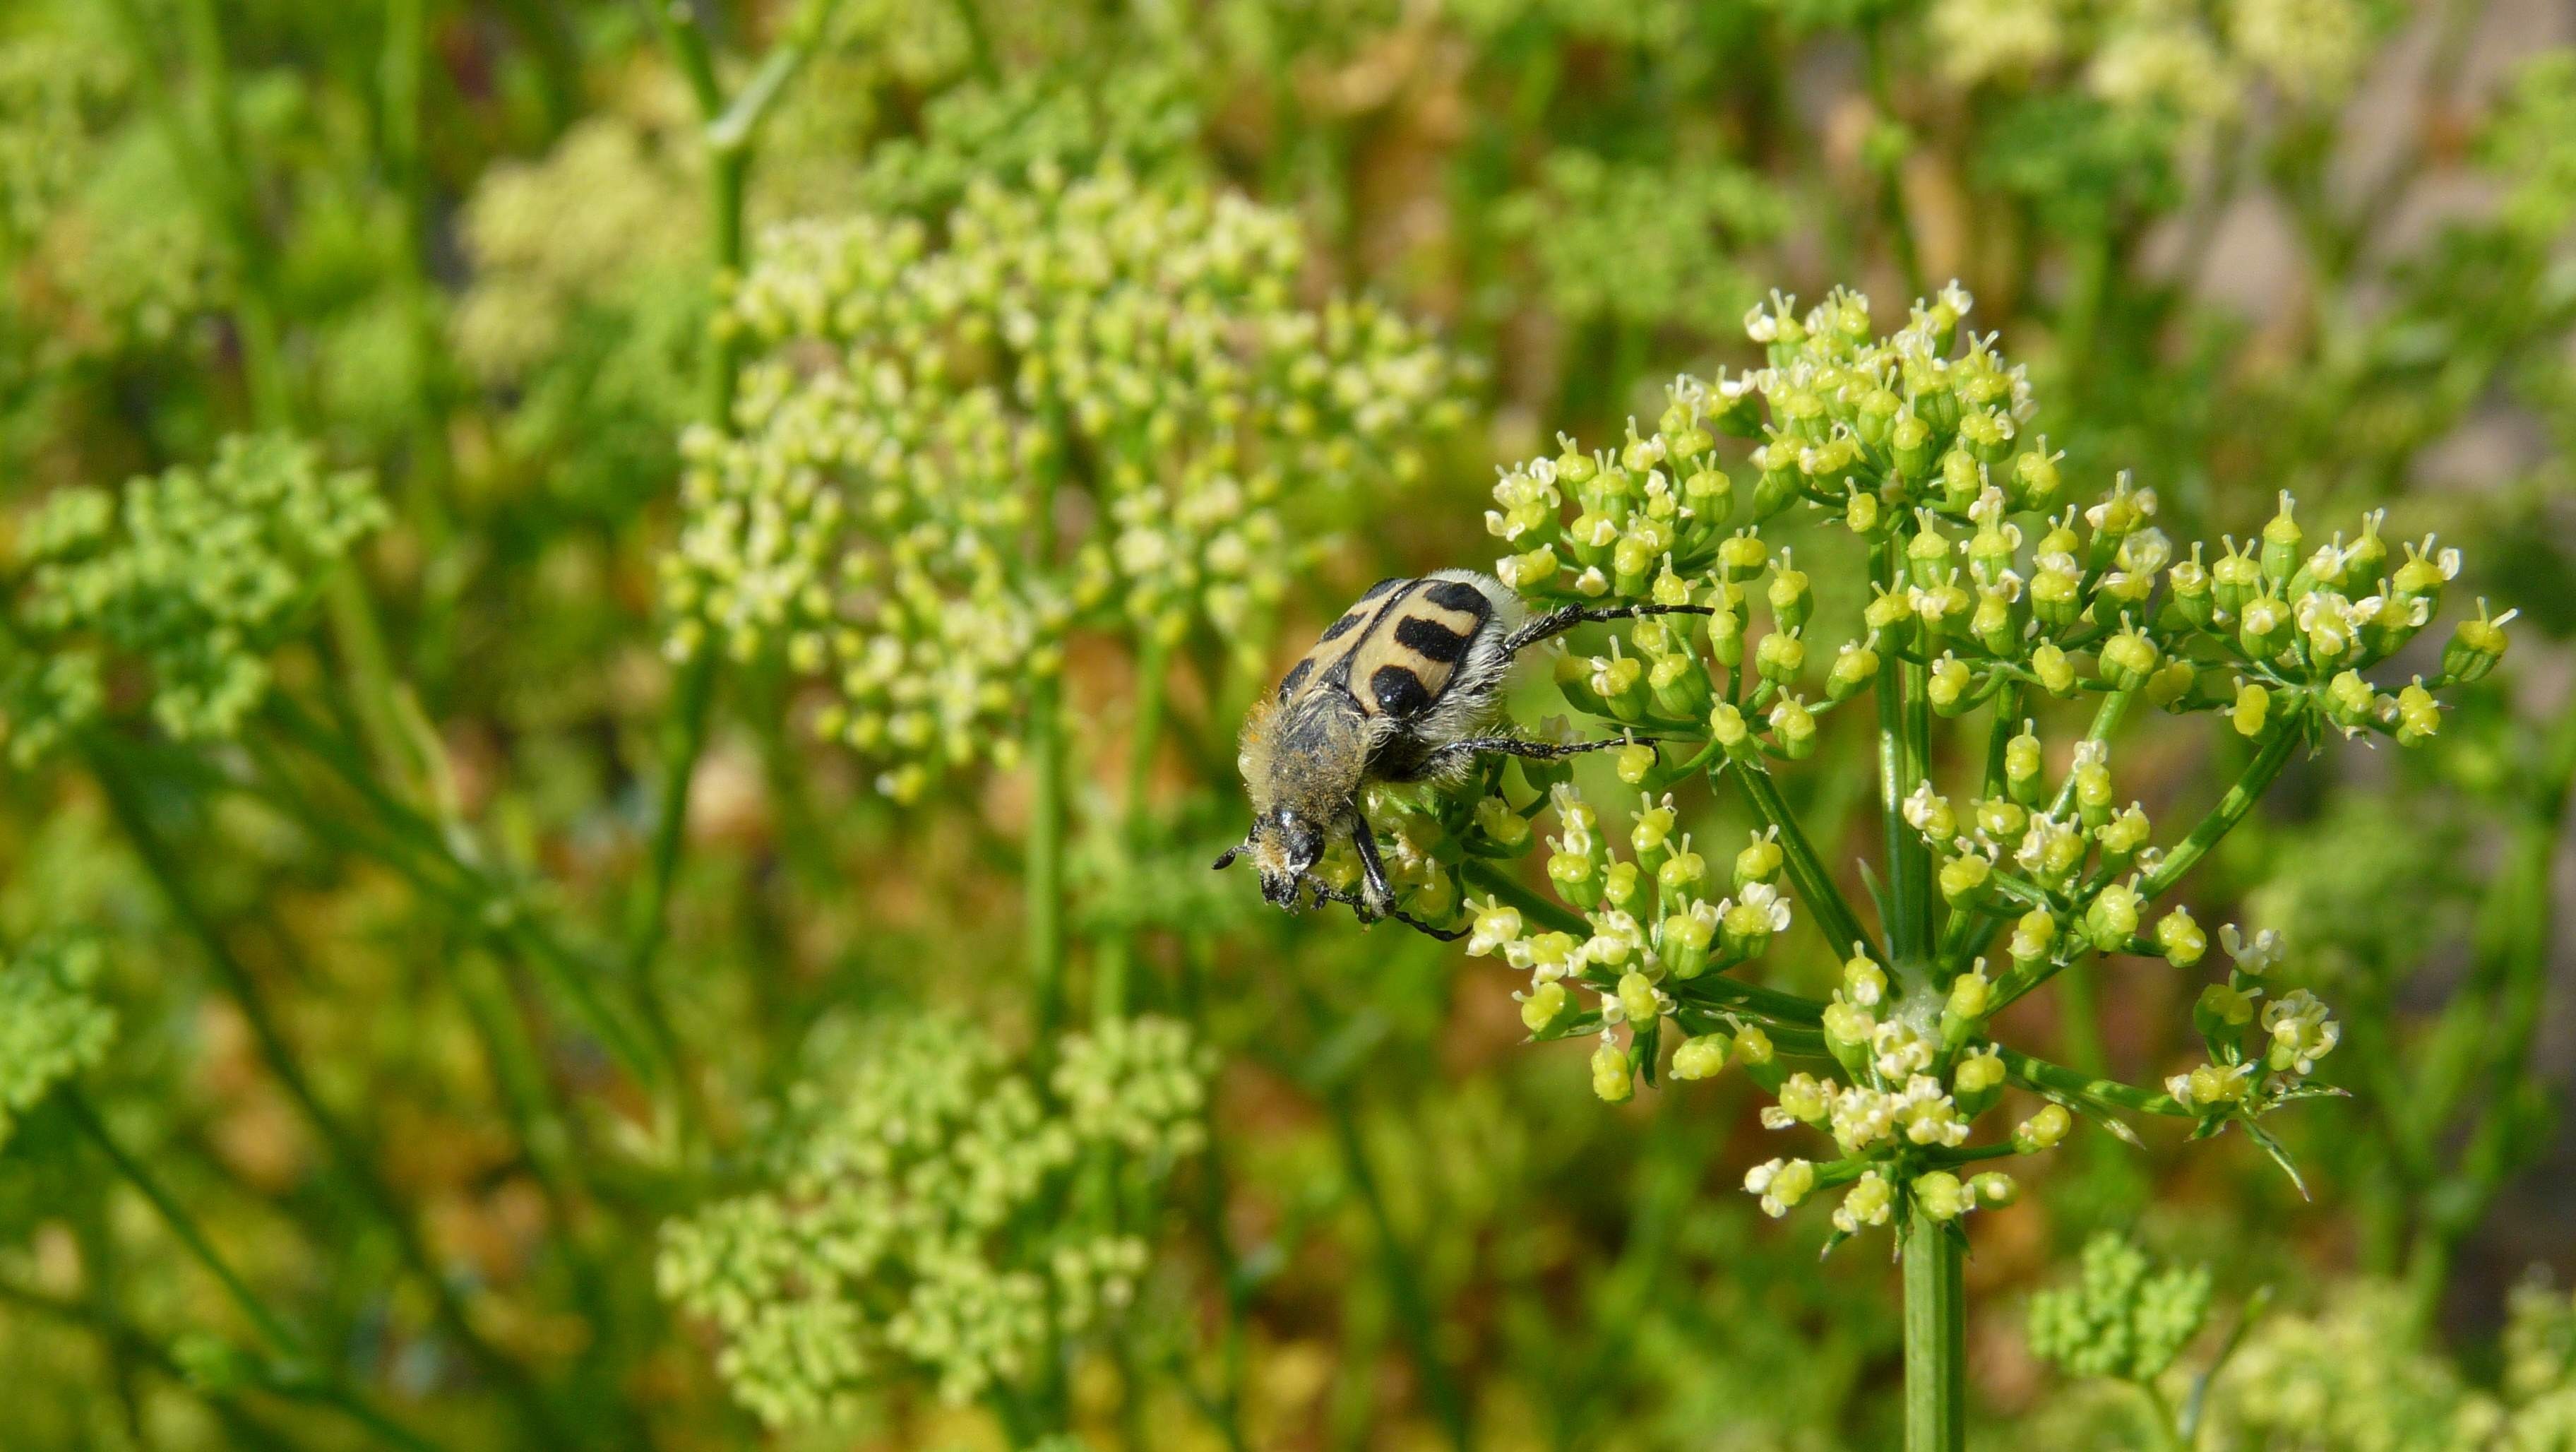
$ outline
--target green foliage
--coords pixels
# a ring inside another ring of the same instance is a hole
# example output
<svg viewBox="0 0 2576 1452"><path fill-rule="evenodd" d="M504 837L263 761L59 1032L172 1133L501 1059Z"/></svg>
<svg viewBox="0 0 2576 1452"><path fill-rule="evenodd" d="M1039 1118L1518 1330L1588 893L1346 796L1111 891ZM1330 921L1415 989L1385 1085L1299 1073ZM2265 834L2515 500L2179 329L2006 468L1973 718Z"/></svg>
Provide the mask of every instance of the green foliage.
<svg viewBox="0 0 2576 1452"><path fill-rule="evenodd" d="M2576 718L2558 702L2576 597L2567 452L2576 442L2576 65L2502 5L2160 0L1258 0L1094 8L1002 0L295 4L272 0L26 0L0 8L0 1126L0 1442L31 1449L1154 1448L1889 1448L1913 1432L1890 1268L1815 1246L1886 1224L1907 1254L1974 1241L1965 1419L1980 1447L2135 1448L2149 1405L2211 1449L2565 1446L2570 1301L2497 1279L2550 1237L2566 1056L2549 1032ZM1678 602L1719 613L1584 628L1508 688L1507 718L1614 748L1365 801L1405 908L1479 950L1280 915L1207 861L1243 829L1235 733L1288 654L1371 580L1495 559L1536 607ZM2200 1291L2083 1243L2134 1222L2226 1285L2282 1285L2300 1313L2208 1309L2242 1357L2168 1359ZM2030 1376L1994 1319L2041 1287L2079 1361L2140 1382ZM1865 716L1898 702L1892 791ZM1822 1197L1834 1230L1768 1218Z"/></svg>

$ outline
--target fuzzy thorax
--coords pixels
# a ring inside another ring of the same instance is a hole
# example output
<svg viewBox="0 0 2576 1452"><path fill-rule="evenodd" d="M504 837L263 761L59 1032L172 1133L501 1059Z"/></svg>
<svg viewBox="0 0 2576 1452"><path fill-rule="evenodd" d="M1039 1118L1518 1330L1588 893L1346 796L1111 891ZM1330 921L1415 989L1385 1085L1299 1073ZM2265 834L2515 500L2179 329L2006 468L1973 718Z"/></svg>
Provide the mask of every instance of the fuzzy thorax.
<svg viewBox="0 0 2576 1452"><path fill-rule="evenodd" d="M1338 693L1315 693L1294 699L1285 709L1267 700L1248 717L1240 742L1238 761L1257 820L1292 814L1321 826L1339 821L1350 812L1364 776L1371 745L1368 721L1347 697Z"/></svg>

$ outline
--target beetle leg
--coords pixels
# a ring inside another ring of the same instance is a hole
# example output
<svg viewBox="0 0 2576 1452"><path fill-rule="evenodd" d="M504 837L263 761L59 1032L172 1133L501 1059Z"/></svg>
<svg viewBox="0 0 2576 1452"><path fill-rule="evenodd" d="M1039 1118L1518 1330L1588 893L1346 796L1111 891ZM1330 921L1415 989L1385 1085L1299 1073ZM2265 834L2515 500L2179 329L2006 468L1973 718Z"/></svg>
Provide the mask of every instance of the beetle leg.
<svg viewBox="0 0 2576 1452"><path fill-rule="evenodd" d="M1491 753L1541 760L1553 760L1632 744L1630 738L1622 738L1566 743L1551 743L1512 737L1467 737L1442 746L1426 761L1426 775L1454 767L1460 762L1482 754ZM1639 744L1654 744L1655 738L1640 737L1632 739Z"/></svg>
<svg viewBox="0 0 2576 1452"><path fill-rule="evenodd" d="M1505 653L1515 655L1526 647L1585 623L1674 613L1704 615L1713 614L1712 607L1685 605L1632 605L1612 607L1567 606L1533 618L1504 639L1503 646Z"/></svg>
<svg viewBox="0 0 2576 1452"><path fill-rule="evenodd" d="M1382 861L1371 830L1364 818L1354 824L1351 829L1352 839L1361 864L1366 890L1364 894L1368 911L1374 916L1385 916L1393 913L1394 895L1386 877Z"/></svg>

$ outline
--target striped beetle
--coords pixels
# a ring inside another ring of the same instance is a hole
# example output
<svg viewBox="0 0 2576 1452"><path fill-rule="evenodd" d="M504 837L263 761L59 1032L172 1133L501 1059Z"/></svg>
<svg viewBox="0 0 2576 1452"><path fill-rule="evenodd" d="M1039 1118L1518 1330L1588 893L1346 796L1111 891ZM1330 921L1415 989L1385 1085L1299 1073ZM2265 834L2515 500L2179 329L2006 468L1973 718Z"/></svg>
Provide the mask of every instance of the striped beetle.
<svg viewBox="0 0 2576 1452"><path fill-rule="evenodd" d="M1375 840L1359 811L1359 794L1371 783L1449 782L1488 752L1549 760L1625 744L1619 739L1562 744L1531 741L1494 729L1501 686L1518 652L1582 623L1665 613L1709 614L1703 606L1565 607L1529 618L1514 592L1487 574L1447 569L1418 579L1389 578L1370 587L1251 712L1242 731L1238 761L1255 812L1250 832L1213 863L1220 870L1246 854L1255 861L1267 901L1294 912L1305 888L1319 900L1345 901L1370 918L1392 916L1434 936L1456 937L1397 911ZM1348 834L1363 870L1363 891L1352 896L1308 879L1336 834Z"/></svg>

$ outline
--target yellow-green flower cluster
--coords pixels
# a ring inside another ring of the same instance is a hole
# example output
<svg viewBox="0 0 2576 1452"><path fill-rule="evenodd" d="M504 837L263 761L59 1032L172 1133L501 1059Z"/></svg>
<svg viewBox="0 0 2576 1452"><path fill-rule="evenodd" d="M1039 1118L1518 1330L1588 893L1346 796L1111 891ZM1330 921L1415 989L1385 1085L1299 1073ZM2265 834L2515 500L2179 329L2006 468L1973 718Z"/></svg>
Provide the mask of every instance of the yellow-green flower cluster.
<svg viewBox="0 0 2576 1452"><path fill-rule="evenodd" d="M1165 1163L1205 1148L1208 1081L1214 1066L1213 1050L1195 1041L1186 1023L1156 1015L1107 1021L1088 1034L1067 1041L1050 1081L1078 1137L1116 1143L1143 1159Z"/></svg>
<svg viewBox="0 0 2576 1452"><path fill-rule="evenodd" d="M1039 163L1024 187L973 186L940 235L910 218L858 217L775 228L720 319L764 354L746 376L736 438L701 429L684 442L686 523L664 570L675 657L716 649L741 659L772 649L840 690L818 729L889 765L880 785L900 798L919 792L938 772L1007 752L1029 680L1058 670L1067 632L1088 621L1172 638L1200 618L1229 633L1275 602L1304 560L1282 520L1359 479L1407 478L1420 469L1419 437L1454 412L1455 364L1407 322L1363 303L1306 310L1292 300L1302 248L1293 218L1205 188L1156 189L1115 168L1072 181Z"/></svg>
<svg viewBox="0 0 2576 1452"><path fill-rule="evenodd" d="M303 607L360 536L383 522L383 506L364 473L326 471L312 446L282 435L229 437L206 469L181 468L129 482L119 494L87 487L58 490L20 521L8 568L20 586L0 642L0 701L13 759L30 762L96 713L105 697L100 674L109 660L138 659L152 680L152 715L164 731L179 739L226 736L259 704L269 681L268 653L296 623Z"/></svg>
<svg viewBox="0 0 2576 1452"><path fill-rule="evenodd" d="M1640 326L1679 325L1716 337L1759 294L1741 263L1745 250L1771 240L1787 225L1785 202L1760 175L1718 159L1652 166L1606 160L1590 152L1565 148L1544 159L1536 189L1511 197L1497 221L1529 242L1552 308L1570 323L1601 319Z"/></svg>
<svg viewBox="0 0 2576 1452"><path fill-rule="evenodd" d="M1491 769L1463 796L1374 814L1403 907L1531 976L1520 1001L1535 1037L1599 1031L1594 1087L1615 1102L1652 1074L1671 1019L1675 1077L1706 1078L1732 1057L1777 1098L1764 1122L1829 1138L1831 1162L1784 1157L1756 1168L1746 1185L1775 1214L1821 1189L1849 1186L1834 1219L1844 1234L1916 1210L1940 1222L2014 1197L2014 1181L1976 1162L2053 1147L2080 1113L2124 1132L2122 1113L2189 1117L2203 1134L2252 1121L2282 1103L2326 1092L2308 1080L2340 1036L2324 1005L2304 991L2263 998L2278 936L2218 932L2234 968L2194 1009L2209 1061L2155 1090L2095 1081L1993 1042L1994 1016L2053 977L2107 953L2157 957L2190 971L2213 946L2189 909L2165 900L2302 745L2368 731L2413 747L2440 731L2438 691L2481 678L2504 652L2503 618L2460 624L2435 670L2375 681L2430 623L2460 560L2431 540L2391 551L2375 514L2320 542L2301 528L2288 495L2255 539L2180 550L2157 524L2156 494L2123 476L2091 500L2076 500L2046 439L2029 436L2030 386L1988 338L1955 336L1973 302L1954 285L1880 337L1865 298L1842 291L1802 314L1777 297L1746 320L1768 366L1712 383L1680 378L1655 429L1593 454L1576 446L1503 470L1486 523L1506 549L1496 573L1532 606L1663 607L1599 649L1557 653L1556 686L1592 728L1546 736L1633 737L1613 761L1639 795L1622 859L1596 805L1560 783L1545 868L1555 901L1463 892L1533 848L1544 797L1516 801ZM1889 855L1877 934L1859 919L1773 784L1773 772L1818 750L1825 715L1874 694ZM2163 831L2113 773L2113 729L2148 710L2218 714L2252 752L2235 787L2187 831ZM1844 960L1830 1001L1780 994L1723 976L1759 958L1789 923L1787 885ZM1734 781L1765 827L1725 868L1712 866L1680 830L1672 789L1700 773ZM1868 574L1821 581L1762 532L1793 510L1859 536ZM1932 758L1932 722L1974 715L1986 746L1952 770ZM1976 1125L2011 1082L2050 1101L2006 1133L1976 1143ZM2052 748L2039 726L2048 701L2089 702L2091 729ZM1807 637L1818 620L1856 618L1856 634L1829 644ZM1741 471L1720 459L1720 434L1754 440ZM1562 771L1521 765L1534 788Z"/></svg>
<svg viewBox="0 0 2576 1452"><path fill-rule="evenodd" d="M2077 1283L2040 1292L2031 1299L2029 1333L2032 1352L2072 1374L2152 1384L2169 1367L2206 1320L2211 1300L2211 1279L2207 1266L2157 1268L2146 1254L2114 1231L2096 1234L2083 1249Z"/></svg>
<svg viewBox="0 0 2576 1452"><path fill-rule="evenodd" d="M91 996L100 961L95 945L77 941L30 944L13 955L0 955L0 1148L5 1146L18 1121L62 1081L96 1064L104 1055L114 1031L114 1013Z"/></svg>
<svg viewBox="0 0 2576 1452"><path fill-rule="evenodd" d="M2124 0L2105 6L2062 0L1938 0L1926 17L1926 30L1943 75L1958 86L2065 78L2113 108L2157 120L2195 125L2239 115L2259 88L2300 106L2333 105L2349 93L2369 55L2375 23L2368 9L2352 0L2236 0L2214 7L2189 6L2169 0Z"/></svg>
<svg viewBox="0 0 2576 1452"><path fill-rule="evenodd" d="M460 231L474 266L473 282L455 311L451 329L459 358L475 376L495 386L516 386L566 346L566 338L585 308L623 307L640 280L676 281L678 269L697 265L705 244L693 210L695 180L687 149L662 143L653 132L622 116L601 116L577 123L541 160L497 164L464 207Z"/></svg>
<svg viewBox="0 0 2576 1452"><path fill-rule="evenodd" d="M2567 1354L2576 1326L2567 1291L2533 1283L2517 1289L2510 1302L2501 1383L2491 1389L2467 1383L2453 1364L2427 1347L2411 1293L2397 1284L2363 1280L2340 1286L2309 1314L2273 1313L2256 1322L2208 1394L2204 1427L2213 1446L2418 1447L2432 1452L2509 1452L2566 1447L2576 1432L2576 1361Z"/></svg>
<svg viewBox="0 0 2576 1452"><path fill-rule="evenodd" d="M42 229L59 200L76 188L91 149L92 114L116 87L98 50L38 34L0 42L0 259L13 255Z"/></svg>
<svg viewBox="0 0 2576 1452"><path fill-rule="evenodd" d="M1114 1022L1064 1041L1050 1099L980 1028L928 1016L880 1029L854 1044L826 1036L821 1071L791 1093L767 1189L712 1205L666 1227L658 1273L664 1294L723 1333L718 1368L742 1402L774 1427L843 1418L873 1386L916 1373L956 1403L1041 1377L1047 1347L1087 1331L1129 1302L1149 1259L1145 1242L1079 1215L1072 1192L1077 1160L1131 1167L1150 1183L1177 1158L1203 1147L1207 1058L1182 1024L1157 1017Z"/></svg>

